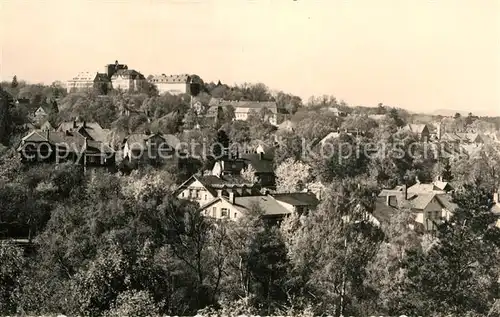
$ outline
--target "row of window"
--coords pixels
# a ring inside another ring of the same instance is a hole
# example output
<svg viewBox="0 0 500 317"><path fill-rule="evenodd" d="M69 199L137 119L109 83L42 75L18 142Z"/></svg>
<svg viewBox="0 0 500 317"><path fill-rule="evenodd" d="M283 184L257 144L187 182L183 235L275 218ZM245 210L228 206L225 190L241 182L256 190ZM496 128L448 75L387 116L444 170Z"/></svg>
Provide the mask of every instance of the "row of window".
<svg viewBox="0 0 500 317"><path fill-rule="evenodd" d="M205 190L200 189L189 189L188 191L184 191L181 193L181 197L184 198L202 199L202 195L204 191ZM208 198L207 194L205 192L204 196L204 200L207 200ZM187 198L185 193L185 192L187 192Z"/></svg>
<svg viewBox="0 0 500 317"><path fill-rule="evenodd" d="M231 218L231 210L227 208L221 208L221 218ZM212 217L217 218L217 207L212 207L211 214ZM205 215L209 215L210 211L208 209L206 210L205 211ZM232 218L237 218L237 214L235 211L232 216L234 217Z"/></svg>

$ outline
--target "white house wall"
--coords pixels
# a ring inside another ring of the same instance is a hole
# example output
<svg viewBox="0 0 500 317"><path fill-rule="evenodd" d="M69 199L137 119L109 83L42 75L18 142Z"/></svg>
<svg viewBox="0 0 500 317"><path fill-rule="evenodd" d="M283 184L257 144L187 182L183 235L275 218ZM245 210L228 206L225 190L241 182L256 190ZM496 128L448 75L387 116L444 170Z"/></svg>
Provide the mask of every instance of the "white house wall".
<svg viewBox="0 0 500 317"><path fill-rule="evenodd" d="M202 183L197 180L196 180L188 186L182 192L178 194L178 198L185 199L189 199L197 202L202 206L208 203L214 199L216 198L204 187ZM199 193L198 196L196 196L197 191L198 189ZM194 196L193 198L191 194L191 192Z"/></svg>
<svg viewBox="0 0 500 317"><path fill-rule="evenodd" d="M205 216L219 219L224 218L232 220L238 220L244 216L244 212L236 207L225 200L221 198L221 200L211 205L203 210L202 213ZM223 208L227 209L229 217L222 217L222 210Z"/></svg>
<svg viewBox="0 0 500 317"><path fill-rule="evenodd" d="M167 92L174 95L177 94L183 94L187 93L187 83L154 83L156 86L160 94L167 93Z"/></svg>

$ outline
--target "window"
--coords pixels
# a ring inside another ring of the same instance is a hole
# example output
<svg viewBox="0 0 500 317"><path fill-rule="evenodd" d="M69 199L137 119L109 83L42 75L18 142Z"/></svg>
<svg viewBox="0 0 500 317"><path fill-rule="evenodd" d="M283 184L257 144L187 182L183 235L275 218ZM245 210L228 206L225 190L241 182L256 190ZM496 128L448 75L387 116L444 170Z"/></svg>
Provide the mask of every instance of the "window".
<svg viewBox="0 0 500 317"><path fill-rule="evenodd" d="M216 207L213 207L212 212L212 216L215 217L216 217Z"/></svg>
<svg viewBox="0 0 500 317"><path fill-rule="evenodd" d="M221 211L221 217L228 217L229 215L229 210L226 208L222 208Z"/></svg>
<svg viewBox="0 0 500 317"><path fill-rule="evenodd" d="M184 190L181 194L181 196L183 199L185 195Z"/></svg>
<svg viewBox="0 0 500 317"><path fill-rule="evenodd" d="M204 197L205 200L207 200L207 194L205 194Z"/></svg>
<svg viewBox="0 0 500 317"><path fill-rule="evenodd" d="M235 219L237 217L237 213L235 211L234 216Z"/></svg>

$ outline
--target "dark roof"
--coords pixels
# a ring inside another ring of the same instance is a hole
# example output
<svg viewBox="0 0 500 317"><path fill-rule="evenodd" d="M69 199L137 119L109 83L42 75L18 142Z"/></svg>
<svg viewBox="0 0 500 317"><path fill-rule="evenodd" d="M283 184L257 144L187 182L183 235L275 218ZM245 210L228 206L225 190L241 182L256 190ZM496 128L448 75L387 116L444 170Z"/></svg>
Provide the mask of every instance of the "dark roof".
<svg viewBox="0 0 500 317"><path fill-rule="evenodd" d="M108 146L100 141L90 140L77 131L48 131L34 130L22 139L22 143L18 150L22 149L27 142L39 143L46 142L52 145L57 146L64 147L69 150L76 152L81 152L87 145L87 151L91 151L105 153L113 153L113 150Z"/></svg>
<svg viewBox="0 0 500 317"><path fill-rule="evenodd" d="M419 134L423 133L427 126L426 124L407 124L409 125L405 126L405 129L410 131L414 133L419 133Z"/></svg>
<svg viewBox="0 0 500 317"><path fill-rule="evenodd" d="M269 196L246 196L242 197L235 197L234 204L237 207L239 207L249 212L254 206L259 206L263 211L265 215L281 215L290 214L291 212L277 202L273 197Z"/></svg>
<svg viewBox="0 0 500 317"><path fill-rule="evenodd" d="M319 202L317 198L313 193L303 192L298 192L294 193L284 193L272 194L272 198L273 197L277 200L281 201L294 206L316 206L320 203Z"/></svg>
<svg viewBox="0 0 500 317"><path fill-rule="evenodd" d="M109 82L110 80L107 74L105 73L97 73L95 79L94 77L94 82Z"/></svg>
<svg viewBox="0 0 500 317"><path fill-rule="evenodd" d="M129 69L120 69L113 74L112 78L120 76L135 79L145 79L144 75L135 70Z"/></svg>
<svg viewBox="0 0 500 317"><path fill-rule="evenodd" d="M157 133L155 134L131 134L125 137L123 144L128 143L130 147L137 150L146 148L146 141L154 137L158 137L162 139L166 144L172 148L177 148L180 142L176 136L169 134L161 134Z"/></svg>
<svg viewBox="0 0 500 317"><path fill-rule="evenodd" d="M257 153L251 153L249 154L241 154L240 156L243 161L245 161L246 164L251 165L254 170L258 173L274 173L273 161L266 158L264 154L261 160L261 155Z"/></svg>
<svg viewBox="0 0 500 317"><path fill-rule="evenodd" d="M389 223L391 218L399 211L398 209L387 205L386 202L385 198L381 197L378 197L375 202L375 206L374 210L372 214L380 223L387 224Z"/></svg>

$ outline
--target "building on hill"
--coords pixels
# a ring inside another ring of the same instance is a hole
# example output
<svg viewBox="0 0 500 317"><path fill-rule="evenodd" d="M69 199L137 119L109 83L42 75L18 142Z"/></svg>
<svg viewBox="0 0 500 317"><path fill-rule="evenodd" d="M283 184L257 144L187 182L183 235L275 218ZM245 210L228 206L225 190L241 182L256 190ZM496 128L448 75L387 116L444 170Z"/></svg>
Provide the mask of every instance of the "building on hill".
<svg viewBox="0 0 500 317"><path fill-rule="evenodd" d="M430 140L430 132L429 127L425 124L408 124L402 128L403 131L407 131L412 133L415 134L420 141L426 142Z"/></svg>
<svg viewBox="0 0 500 317"><path fill-rule="evenodd" d="M160 94L169 93L173 95L184 94L191 94L191 85L192 83L190 74L170 75L160 74L162 75L154 75L148 76L148 82L156 86Z"/></svg>
<svg viewBox="0 0 500 317"><path fill-rule="evenodd" d="M125 64L120 64L116 59L115 63L111 64L108 64L104 66L104 72L101 74L105 74L108 79L111 79L113 75L117 72L121 70L127 70L128 68L129 67Z"/></svg>
<svg viewBox="0 0 500 317"><path fill-rule="evenodd" d="M122 143L123 159L125 159L129 162L137 164L149 164L154 165L168 163L176 166L179 162L178 148L180 142L178 138L173 135L167 134L154 133L154 134L147 133L145 134L131 134L125 137Z"/></svg>
<svg viewBox="0 0 500 317"><path fill-rule="evenodd" d="M23 138L17 150L20 154L23 163L33 163L38 162L57 163L70 161L87 167L114 167L115 160L114 151L104 143L90 139L77 131L49 131L33 130Z"/></svg>
<svg viewBox="0 0 500 317"><path fill-rule="evenodd" d="M219 107L223 107L232 106L234 109L235 120L246 121L252 112L259 114L263 111L267 112L265 115L265 120L271 124L277 126L279 119L280 115L285 115L288 113L285 107L278 107L277 103L273 101L260 102L258 101L235 101L212 98L209 103L209 112L208 116L216 116L218 112Z"/></svg>
<svg viewBox="0 0 500 317"><path fill-rule="evenodd" d="M111 77L111 82L113 89L127 91L136 91L143 87L146 82L146 78L139 72L135 70L127 69L120 69L114 73Z"/></svg>
<svg viewBox="0 0 500 317"><path fill-rule="evenodd" d="M77 74L77 75L66 82L66 88L68 93L81 90L85 90L92 89L94 85L94 79L96 78L96 74L95 73L87 72L81 72Z"/></svg>
<svg viewBox="0 0 500 317"><path fill-rule="evenodd" d="M105 73L97 73L94 79L93 86L93 88L97 91L102 95L106 95L108 91L112 90L112 83L110 77Z"/></svg>

